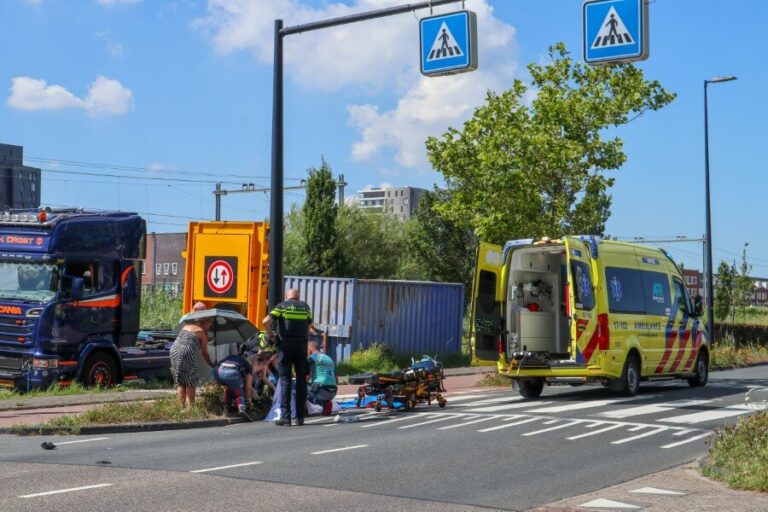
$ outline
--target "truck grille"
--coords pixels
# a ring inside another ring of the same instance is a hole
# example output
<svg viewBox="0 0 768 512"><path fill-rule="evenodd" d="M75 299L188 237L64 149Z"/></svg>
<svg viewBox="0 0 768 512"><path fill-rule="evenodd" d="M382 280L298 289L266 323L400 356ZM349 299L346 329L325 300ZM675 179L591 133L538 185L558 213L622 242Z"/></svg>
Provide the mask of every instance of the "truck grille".
<svg viewBox="0 0 768 512"><path fill-rule="evenodd" d="M22 358L10 357L0 356L0 368L5 369L20 370L22 366Z"/></svg>
<svg viewBox="0 0 768 512"><path fill-rule="evenodd" d="M0 342L21 343L27 341L32 334L34 327L33 321L22 319L24 318L0 316ZM25 325L17 325L20 320ZM21 342L20 338L25 338L25 340Z"/></svg>

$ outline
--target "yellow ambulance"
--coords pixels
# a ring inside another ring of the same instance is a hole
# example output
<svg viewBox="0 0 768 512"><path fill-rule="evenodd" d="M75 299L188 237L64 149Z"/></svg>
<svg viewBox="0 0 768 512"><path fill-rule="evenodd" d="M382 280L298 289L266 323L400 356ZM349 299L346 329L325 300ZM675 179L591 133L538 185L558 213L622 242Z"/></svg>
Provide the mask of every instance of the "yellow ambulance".
<svg viewBox="0 0 768 512"><path fill-rule="evenodd" d="M503 247L481 242L478 251L471 315L472 364L496 364L500 373L514 381L522 396L536 399L545 385L563 381L575 385L587 382L599 382L626 396L636 395L641 380L684 378L693 386L704 386L709 378L709 344L701 317L701 300L692 301L687 292L679 268L663 250L640 245L600 239L594 236L569 236L559 240L518 240L507 242Z"/></svg>

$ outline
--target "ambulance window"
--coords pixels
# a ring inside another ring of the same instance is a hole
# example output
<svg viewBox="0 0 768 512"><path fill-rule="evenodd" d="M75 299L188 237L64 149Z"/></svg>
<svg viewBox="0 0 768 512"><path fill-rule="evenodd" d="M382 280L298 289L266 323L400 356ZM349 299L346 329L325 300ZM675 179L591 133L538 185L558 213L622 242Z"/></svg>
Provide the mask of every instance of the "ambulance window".
<svg viewBox="0 0 768 512"><path fill-rule="evenodd" d="M488 314L496 313L497 306L496 299L496 274L488 271L481 271L479 277L477 302L479 307L479 311Z"/></svg>
<svg viewBox="0 0 768 512"><path fill-rule="evenodd" d="M643 282L646 310L648 315L668 316L671 302L670 297L669 279L668 275L660 272L641 271Z"/></svg>
<svg viewBox="0 0 768 512"><path fill-rule="evenodd" d="M673 307L687 313L693 312L693 307L691 303L688 295L685 290L685 287L680 280L674 279L674 288L675 292L674 297Z"/></svg>
<svg viewBox="0 0 768 512"><path fill-rule="evenodd" d="M590 310L594 308L595 302L593 287L590 274L589 266L584 262L571 260L571 274L573 282L572 285L575 307L584 310Z"/></svg>
<svg viewBox="0 0 768 512"><path fill-rule="evenodd" d="M606 286L609 304L609 311L612 313L645 314L645 303L643 291L642 278L639 270L614 267L606 267Z"/></svg>

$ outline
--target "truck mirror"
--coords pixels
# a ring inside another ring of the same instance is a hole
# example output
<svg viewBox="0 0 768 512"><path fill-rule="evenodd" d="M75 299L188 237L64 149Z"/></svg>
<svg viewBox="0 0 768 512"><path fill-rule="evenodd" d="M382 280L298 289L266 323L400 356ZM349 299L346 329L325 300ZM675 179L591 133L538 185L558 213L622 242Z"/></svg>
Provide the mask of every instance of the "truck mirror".
<svg viewBox="0 0 768 512"><path fill-rule="evenodd" d="M694 316L696 317L700 317L703 313L703 298L701 295L697 295L694 299Z"/></svg>
<svg viewBox="0 0 768 512"><path fill-rule="evenodd" d="M73 277L72 279L70 293L70 297L75 300L80 300L83 296L84 286L84 282L82 278L78 277Z"/></svg>

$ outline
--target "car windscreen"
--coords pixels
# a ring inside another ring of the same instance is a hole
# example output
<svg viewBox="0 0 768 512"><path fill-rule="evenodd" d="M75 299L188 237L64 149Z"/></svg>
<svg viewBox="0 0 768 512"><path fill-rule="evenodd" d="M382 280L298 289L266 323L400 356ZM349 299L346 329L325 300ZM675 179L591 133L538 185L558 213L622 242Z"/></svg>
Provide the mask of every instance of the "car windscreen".
<svg viewBox="0 0 768 512"><path fill-rule="evenodd" d="M58 288L58 270L56 266L51 264L24 262L0 262L0 299L14 299L31 300L44 302L53 299Z"/></svg>

